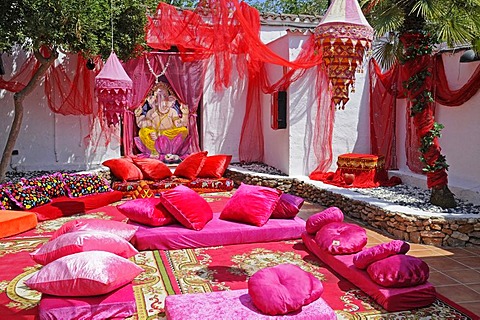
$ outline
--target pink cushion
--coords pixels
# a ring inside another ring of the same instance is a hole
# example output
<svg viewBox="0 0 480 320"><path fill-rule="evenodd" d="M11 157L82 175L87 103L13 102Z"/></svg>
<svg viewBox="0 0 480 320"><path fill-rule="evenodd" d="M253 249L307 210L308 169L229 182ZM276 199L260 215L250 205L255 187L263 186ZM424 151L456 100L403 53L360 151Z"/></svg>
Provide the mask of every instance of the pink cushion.
<svg viewBox="0 0 480 320"><path fill-rule="evenodd" d="M114 290L130 282L144 270L127 259L126 259L109 252L99 251L91 251L77 253L60 258L46 265L25 282L28 287L43 293L59 296L89 296L105 294Z"/></svg>
<svg viewBox="0 0 480 320"><path fill-rule="evenodd" d="M128 258L137 254L138 252L128 241L114 234L100 231L77 231L64 234L54 239L49 241L31 254L32 259L39 264L45 265L55 260L64 256L80 252L91 251L107 251L125 258Z"/></svg>
<svg viewBox="0 0 480 320"><path fill-rule="evenodd" d="M221 178L225 172L232 159L232 155L213 155L207 157L204 164L199 172L198 177L203 178Z"/></svg>
<svg viewBox="0 0 480 320"><path fill-rule="evenodd" d="M332 222L342 222L344 217L343 212L339 208L335 207L330 207L326 209L311 216L307 220L306 227L306 231L310 234L315 234L324 226Z"/></svg>
<svg viewBox="0 0 480 320"><path fill-rule="evenodd" d="M200 230L213 218L213 211L207 202L198 193L185 186L181 185L164 192L161 197L161 204L163 204L166 210L181 224L189 229Z"/></svg>
<svg viewBox="0 0 480 320"><path fill-rule="evenodd" d="M133 158L133 162L141 171L145 179L156 180L160 180L171 177L172 173L170 169L166 164L161 161L157 159L147 158Z"/></svg>
<svg viewBox="0 0 480 320"><path fill-rule="evenodd" d="M332 222L322 227L322 229L316 234L315 239L316 242L320 248L332 254L347 254L359 252L366 244L368 239L367 238L366 231L361 227L354 224L339 222Z"/></svg>
<svg viewBox="0 0 480 320"><path fill-rule="evenodd" d="M401 240L392 240L392 241L374 246L363 250L355 254L353 258L353 262L356 267L362 269L366 269L370 264L374 262L396 254L404 254L408 252L411 246L408 243Z"/></svg>
<svg viewBox="0 0 480 320"><path fill-rule="evenodd" d="M79 219L70 221L64 224L56 231L52 235L50 240L54 239L65 233L79 231L100 231L109 232L121 237L128 241L133 237L139 226L130 225L123 222L107 220L99 219Z"/></svg>
<svg viewBox="0 0 480 320"><path fill-rule="evenodd" d="M240 187L235 192L233 196L229 199L221 213L220 218L225 220L241 222L258 226L263 226L268 221L276 205L281 194L279 190L267 187L253 185L249 185L241 183Z"/></svg>
<svg viewBox="0 0 480 320"><path fill-rule="evenodd" d="M282 219L291 218L295 217L298 213L304 202L303 198L294 195L283 193L280 197L278 202L274 209L270 218L278 218Z"/></svg>
<svg viewBox="0 0 480 320"><path fill-rule="evenodd" d="M282 264L277 266L268 268L261 269L251 276L248 282L248 293L250 294L253 304L262 312L269 315L283 315L300 309L304 306L318 299L323 292L323 285L316 277L297 266L292 264Z"/></svg>
<svg viewBox="0 0 480 320"><path fill-rule="evenodd" d="M180 163L176 168L173 174L178 177L181 177L192 180L195 179L200 172L203 166L207 156L207 151L204 151L191 154Z"/></svg>
<svg viewBox="0 0 480 320"><path fill-rule="evenodd" d="M117 209L123 214L131 220L139 223L151 226L161 226L173 223L176 221L173 217L164 207L160 202L160 198L140 198L128 201L122 204L117 206Z"/></svg>
<svg viewBox="0 0 480 320"><path fill-rule="evenodd" d="M416 286L425 283L429 277L429 267L424 261L416 257L400 254L396 255L393 255L368 265L367 272L372 280L381 286L399 288Z"/></svg>
<svg viewBox="0 0 480 320"><path fill-rule="evenodd" d="M110 169L112 174L117 178L123 181L132 181L139 180L143 179L143 175L141 170L133 163L132 159L128 158L119 158L115 159L110 159L103 162L102 164Z"/></svg>

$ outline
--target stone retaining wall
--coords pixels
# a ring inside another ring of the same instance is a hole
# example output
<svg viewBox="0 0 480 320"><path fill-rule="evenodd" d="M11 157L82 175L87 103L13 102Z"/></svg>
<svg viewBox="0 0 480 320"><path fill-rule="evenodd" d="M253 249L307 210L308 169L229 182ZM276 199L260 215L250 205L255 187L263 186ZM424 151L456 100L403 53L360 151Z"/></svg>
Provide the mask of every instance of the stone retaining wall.
<svg viewBox="0 0 480 320"><path fill-rule="evenodd" d="M322 189L298 179L280 176L273 178L269 176L257 175L228 169L224 176L233 180L237 187L241 182L253 185L260 185L279 189L285 192L299 196L310 202L317 203L325 207L335 206L341 209L346 216L363 222L377 229L383 230L393 237L415 243L439 246L469 247L480 246L480 218L471 218L467 219L420 216L388 211L369 203L351 199L343 195Z"/></svg>

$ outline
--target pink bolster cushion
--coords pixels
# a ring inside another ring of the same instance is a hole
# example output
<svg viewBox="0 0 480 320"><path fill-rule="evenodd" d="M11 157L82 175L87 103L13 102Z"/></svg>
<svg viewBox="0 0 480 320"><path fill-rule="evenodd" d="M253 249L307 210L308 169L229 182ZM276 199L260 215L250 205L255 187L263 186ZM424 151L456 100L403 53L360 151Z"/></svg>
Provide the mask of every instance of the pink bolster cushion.
<svg viewBox="0 0 480 320"><path fill-rule="evenodd" d="M366 269L370 264L374 262L388 257L397 254L405 254L410 250L410 246L407 242L400 240L392 240L392 241L374 246L363 250L357 253L353 257L353 262L356 267L360 269Z"/></svg>
<svg viewBox="0 0 480 320"><path fill-rule="evenodd" d="M251 297L253 303L259 310L268 315L283 315L300 309L305 305L309 304L319 298L323 292L323 285L316 277L297 266L292 264L281 264L274 267L261 269L251 276L248 282L248 292Z"/></svg>
<svg viewBox="0 0 480 320"><path fill-rule="evenodd" d="M341 222L333 222L324 226L315 236L315 241L321 249L332 254L349 254L359 252L366 244L368 239L367 238L366 231L361 227L354 224Z"/></svg>
<svg viewBox="0 0 480 320"><path fill-rule="evenodd" d="M343 213L339 208L335 207L330 207L326 209L311 216L307 219L306 228L307 233L314 235L324 226L332 222L343 222L344 217Z"/></svg>

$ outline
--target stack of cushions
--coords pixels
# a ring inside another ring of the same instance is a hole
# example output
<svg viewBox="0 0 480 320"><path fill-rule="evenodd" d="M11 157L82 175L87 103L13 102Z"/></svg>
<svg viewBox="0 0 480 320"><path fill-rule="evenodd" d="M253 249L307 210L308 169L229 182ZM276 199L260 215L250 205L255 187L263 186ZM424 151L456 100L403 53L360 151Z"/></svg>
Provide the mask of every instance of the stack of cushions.
<svg viewBox="0 0 480 320"><path fill-rule="evenodd" d="M48 314L52 317L59 319L65 316L65 305L60 303L64 297L77 297L74 300L80 305L87 305L82 312L86 318L97 318L100 313L105 319L120 316L131 316L135 311L135 304L131 288L119 289L130 284L143 270L128 259L138 253L138 252L129 242L138 228L121 222L96 219L84 219L64 224L52 237L48 242L31 254L32 260L44 266L25 282L27 286L44 294L63 298L48 297L50 303L43 303L44 308L48 306L49 310L39 310L40 314ZM89 305L88 298L83 299L83 297L105 295L104 299L94 300L98 305ZM130 299L124 299L126 289ZM107 305L104 301L117 301ZM130 310L129 314L125 314L126 310Z"/></svg>

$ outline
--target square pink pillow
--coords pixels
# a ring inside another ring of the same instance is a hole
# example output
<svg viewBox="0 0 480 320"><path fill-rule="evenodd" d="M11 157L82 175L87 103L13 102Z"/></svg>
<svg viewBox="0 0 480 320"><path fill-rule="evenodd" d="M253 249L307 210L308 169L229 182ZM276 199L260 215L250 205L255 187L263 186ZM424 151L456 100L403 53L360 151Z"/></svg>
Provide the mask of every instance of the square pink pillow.
<svg viewBox="0 0 480 320"><path fill-rule="evenodd" d="M77 219L65 223L56 231L52 235L50 240L54 239L65 233L79 231L100 231L109 232L121 237L129 242L132 239L138 229L138 226L130 225L123 222L110 220L96 219Z"/></svg>
<svg viewBox="0 0 480 320"><path fill-rule="evenodd" d="M367 272L372 280L378 284L385 287L393 287L397 288L410 287L425 283L429 277L429 267L424 261L416 257L400 254L396 254L370 264L367 269Z"/></svg>
<svg viewBox="0 0 480 320"><path fill-rule="evenodd" d="M142 172L144 179L156 180L160 180L168 178L172 176L172 173L170 169L166 164L161 161L157 159L147 158L133 158L133 162Z"/></svg>
<svg viewBox="0 0 480 320"><path fill-rule="evenodd" d="M294 218L298 213L304 202L303 198L293 195L285 193L282 193L277 204L274 209L270 218L276 218L283 219Z"/></svg>
<svg viewBox="0 0 480 320"><path fill-rule="evenodd" d="M306 225L306 229L307 233L314 235L324 226L332 222L342 222L344 218L343 212L339 208L335 207L330 207L326 209L311 216L307 220Z"/></svg>
<svg viewBox="0 0 480 320"><path fill-rule="evenodd" d="M108 293L130 282L144 270L127 259L109 252L101 251L89 251L77 253L60 258L44 266L25 282L27 286L42 293L58 296L92 296Z"/></svg>
<svg viewBox="0 0 480 320"><path fill-rule="evenodd" d="M221 178L225 172L232 159L232 155L212 155L207 157L203 166L197 177L204 178Z"/></svg>
<svg viewBox="0 0 480 320"><path fill-rule="evenodd" d="M139 223L154 227L161 226L174 223L176 222L175 218L167 211L161 203L161 198L139 198L137 199L131 200L117 206L117 209L123 214L131 220Z"/></svg>
<svg viewBox="0 0 480 320"><path fill-rule="evenodd" d="M204 198L191 189L183 185L179 185L173 189L168 190L162 193L161 202L165 208L178 222L187 228L195 230L201 230L213 217L213 213L211 208Z"/></svg>
<svg viewBox="0 0 480 320"><path fill-rule="evenodd" d="M179 163L174 172L175 176L184 178L192 180L195 179L200 172L204 164L207 157L207 151L200 152L194 153L188 156L180 163Z"/></svg>
<svg viewBox="0 0 480 320"><path fill-rule="evenodd" d="M376 261L381 260L395 254L405 254L410 250L410 246L407 242L400 240L392 240L392 241L374 246L363 250L355 254L353 258L353 262L356 267L360 269L365 269L372 263Z"/></svg>
<svg viewBox="0 0 480 320"><path fill-rule="evenodd" d="M220 215L220 219L245 223L261 227L268 221L281 195L281 191L273 188L244 184L242 182L240 186L226 204Z"/></svg>
<svg viewBox="0 0 480 320"><path fill-rule="evenodd" d="M343 222L332 222L322 227L320 231L316 233L315 241L321 249L332 254L349 254L359 252L367 243L367 237L365 229L357 225Z"/></svg>
<svg viewBox="0 0 480 320"><path fill-rule="evenodd" d="M291 312L299 310L305 305L307 305L319 298L323 292L323 285L316 277L297 266L292 264L281 264L277 266L261 269L251 276L248 282L248 292L251 297L253 304L262 312L269 315L284 315Z"/></svg>
<svg viewBox="0 0 480 320"><path fill-rule="evenodd" d="M31 254L32 259L39 264L45 265L64 256L70 255L75 253L89 251L105 251L110 252L125 258L129 258L137 254L138 252L128 241L114 234L100 231L77 231L64 234L54 239L49 241Z"/></svg>

